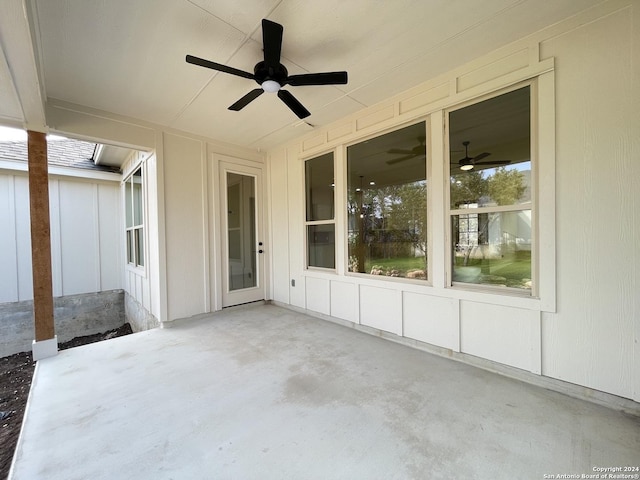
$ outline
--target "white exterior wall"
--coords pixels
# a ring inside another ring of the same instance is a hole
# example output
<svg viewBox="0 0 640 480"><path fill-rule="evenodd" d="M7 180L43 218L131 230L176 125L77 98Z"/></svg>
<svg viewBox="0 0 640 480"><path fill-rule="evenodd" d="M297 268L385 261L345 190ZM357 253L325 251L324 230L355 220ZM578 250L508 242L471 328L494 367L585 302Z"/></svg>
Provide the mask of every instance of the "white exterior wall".
<svg viewBox="0 0 640 480"><path fill-rule="evenodd" d="M51 129L62 134L140 150L123 165L122 179L126 179L138 166L142 164L144 179L145 247L145 268L125 267L123 287L132 298L157 320L162 323L221 309L219 214L219 188L218 167L220 161L263 167L264 155L254 150L221 143L214 140L166 128L146 122L64 102L52 100L47 103L47 120ZM123 219L120 226L120 246L125 253L125 228ZM271 277L266 274L266 291L269 298ZM123 254L121 266L127 264ZM120 203L124 193L120 191Z"/></svg>
<svg viewBox="0 0 640 480"><path fill-rule="evenodd" d="M287 304L541 375L640 401L640 247L640 172L639 149L640 109L638 90L640 83L640 1L610 1L384 102L269 152L272 231L273 300ZM445 109L528 79L536 79L538 128L533 144L538 157L537 197L538 291L530 298L447 287L446 273L448 254L444 156L447 148L443 122ZM337 271L305 270L303 160L331 151L336 152L336 185L345 185L344 145L418 119L427 119L431 137L428 153L431 178L429 198L431 276L429 284L345 274L345 232L344 191L337 192L336 231Z"/></svg>
<svg viewBox="0 0 640 480"><path fill-rule="evenodd" d="M141 151L137 151L132 153L122 167L122 181L126 180L138 168L142 168L143 186L143 203L144 267L136 267L128 264L126 256L126 243L124 213L119 228L119 236L118 241L121 245L123 251L122 268L124 272L124 289L135 301L158 320L160 312L160 296L157 290L153 288L157 281L152 281L158 277L151 274L157 264L158 252L156 239L157 225L157 204L155 200L156 184L156 154ZM120 188L118 205L124 210L125 200L124 183L121 183Z"/></svg>
<svg viewBox="0 0 640 480"><path fill-rule="evenodd" d="M640 169L639 146L640 130L638 104L640 79L637 73L640 66L640 2L634 2L632 6L541 42L541 56L558 58L556 81L557 143L556 166L558 232L557 253L558 307L556 312L544 313L542 335L544 373L553 377L640 400L640 246Z"/></svg>
<svg viewBox="0 0 640 480"><path fill-rule="evenodd" d="M203 173L206 169L206 144L195 139L166 133L164 137L165 216L167 259L167 286L170 293L168 301L168 319L172 320L210 311L207 300L208 280L208 268L206 258L207 247L206 226L207 215L206 208L207 200L206 177Z"/></svg>
<svg viewBox="0 0 640 480"><path fill-rule="evenodd" d="M112 290L122 288L122 254L121 243L118 237L121 221L119 204L120 200L120 175L91 172L81 174L98 178L82 178L65 174L66 169L52 167L49 184L52 257L53 296L61 296ZM25 164L21 162L4 161L0 167L0 277L0 303L33 300L28 179Z"/></svg>
<svg viewBox="0 0 640 480"><path fill-rule="evenodd" d="M264 160L261 154L254 151L221 146L206 139L182 133L163 132L164 218L167 303L167 312L163 321L167 322L222 309L221 264L224 260L221 253L220 224L220 185L219 170L221 161L258 167L262 167ZM270 295L267 274L266 297Z"/></svg>

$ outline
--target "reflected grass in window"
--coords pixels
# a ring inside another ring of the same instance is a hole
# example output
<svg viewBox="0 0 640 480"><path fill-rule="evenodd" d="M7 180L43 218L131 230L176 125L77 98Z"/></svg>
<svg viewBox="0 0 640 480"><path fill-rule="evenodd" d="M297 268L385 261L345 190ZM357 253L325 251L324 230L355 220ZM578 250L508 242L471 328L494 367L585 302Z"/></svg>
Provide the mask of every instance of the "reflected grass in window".
<svg viewBox="0 0 640 480"><path fill-rule="evenodd" d="M452 229L454 237L453 254L453 281L481 285L490 285L531 290L532 267L531 250L531 210L522 211L481 214L472 213L452 216Z"/></svg>
<svg viewBox="0 0 640 480"><path fill-rule="evenodd" d="M347 147L348 202L347 206L348 220L348 271L381 276L427 279L427 200L425 123L423 122Z"/></svg>

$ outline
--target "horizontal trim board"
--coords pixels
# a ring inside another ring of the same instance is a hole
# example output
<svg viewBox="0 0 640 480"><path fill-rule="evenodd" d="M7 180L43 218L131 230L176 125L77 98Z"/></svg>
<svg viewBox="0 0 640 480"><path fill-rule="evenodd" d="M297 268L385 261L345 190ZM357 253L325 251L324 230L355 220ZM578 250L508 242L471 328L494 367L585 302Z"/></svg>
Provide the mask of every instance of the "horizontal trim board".
<svg viewBox="0 0 640 480"><path fill-rule="evenodd" d="M328 141L331 142L343 137L350 135L353 131L353 124L354 123L350 122L343 125L333 128L328 131Z"/></svg>
<svg viewBox="0 0 640 480"><path fill-rule="evenodd" d="M393 118L395 109L395 104L391 104L369 114L359 118L356 121L356 130L359 131L384 122Z"/></svg>
<svg viewBox="0 0 640 480"><path fill-rule="evenodd" d="M399 110L401 115L412 111L418 108L425 107L433 103L446 98L450 95L450 82L446 82L404 100L399 100Z"/></svg>
<svg viewBox="0 0 640 480"><path fill-rule="evenodd" d="M529 49L525 48L500 59L492 62L476 69L457 78L457 91L462 92L471 88L488 82L495 79L509 74L521 69L528 67L530 58Z"/></svg>
<svg viewBox="0 0 640 480"><path fill-rule="evenodd" d="M324 132L322 134L314 136L303 141L302 146L302 150L305 151L315 148L325 143L326 143L326 136Z"/></svg>
<svg viewBox="0 0 640 480"><path fill-rule="evenodd" d="M49 176L66 177L81 178L91 180L101 180L111 182L119 182L123 179L120 173L114 173L97 171L86 169L69 167L53 166L50 165L48 169ZM21 173L28 173L28 165L26 162L3 159L0 159L0 171L10 174Z"/></svg>

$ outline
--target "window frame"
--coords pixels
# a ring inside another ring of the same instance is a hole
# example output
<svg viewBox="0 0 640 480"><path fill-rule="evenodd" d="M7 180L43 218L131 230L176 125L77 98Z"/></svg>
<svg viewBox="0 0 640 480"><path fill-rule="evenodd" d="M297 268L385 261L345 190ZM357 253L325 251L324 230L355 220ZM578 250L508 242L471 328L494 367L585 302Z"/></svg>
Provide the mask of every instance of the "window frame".
<svg viewBox="0 0 640 480"><path fill-rule="evenodd" d="M516 83L467 100L444 109L444 117L445 127L443 139L445 147L444 189L445 229L445 287L456 290L466 290L470 291L538 299L540 288L539 282L540 278L538 269L540 249L539 227L538 188L539 162L537 145L539 141L538 130L538 111L537 106L539 101L537 85L537 76L528 80ZM529 139L531 174L531 201L522 204L482 207L478 207L471 209L454 209L451 205L451 195L450 180L451 176L450 113L520 89L529 87L529 119L530 125ZM531 211L531 289L525 289L485 284L478 284L453 281L453 217L468 214L486 214L512 212Z"/></svg>
<svg viewBox="0 0 640 480"><path fill-rule="evenodd" d="M336 172L335 202L336 271L304 268L306 246L302 246L297 256L302 276L328 280L335 279L337 274L347 284L377 286L402 291L427 294L450 299L483 302L535 311L555 312L557 308L556 287L557 283L556 220L556 108L555 100L556 76L552 58L540 62L522 74L498 79L487 84L460 92L453 92L445 98L407 114L360 128L352 127L349 132L318 142L315 136L313 144L300 143L298 161L324 154L330 150L335 151ZM531 136L530 141L532 167L531 190L532 208L532 289L527 291L471 284L451 285L451 251L450 204L448 183L450 179L449 168L450 163L448 126L445 114L450 110L457 109L525 86L530 85ZM426 121L427 139L427 180L428 184L427 253L429 257L427 281L388 277L379 277L347 271L348 257L348 243L346 211L347 193L347 173L346 150L349 146L421 120ZM304 206L298 205L294 207L302 224L305 218ZM300 169L297 176L301 192L304 188L304 169ZM306 232L300 232L301 240L306 241Z"/></svg>
<svg viewBox="0 0 640 480"><path fill-rule="evenodd" d="M146 271L147 255L146 237L144 233L145 229L146 209L146 188L144 166L142 162L133 167L130 173L123 182L123 187L125 200L123 204L125 211L124 219L125 233L125 262L128 268L134 270L142 272ZM136 223L136 196L139 192L140 197L138 202L139 208L139 223ZM134 188L134 180L138 171L140 174L140 189ZM139 253L141 247L142 249L142 259L139 258Z"/></svg>
<svg viewBox="0 0 640 480"><path fill-rule="evenodd" d="M416 116L394 125L360 136L340 145L341 155L341 173L340 198L341 204L336 206L336 211L340 212L341 226L340 230L342 246L341 268L345 276L373 282L389 282L422 287L433 287L433 258L433 215L429 213L429 207L432 203L433 188L432 161L434 148L432 142L432 111L428 114ZM425 179L427 190L425 210L427 234L425 254L427 258L427 279L417 279L405 277L396 277L349 271L349 250L348 227L349 217L347 209L349 183L348 178L348 148L358 144L423 122L424 128L426 152Z"/></svg>
<svg viewBox="0 0 640 480"><path fill-rule="evenodd" d="M304 260L305 270L310 271L326 272L333 273L337 272L338 260L337 235L338 237L336 215L337 217L337 197L336 193L338 186L336 165L337 167L337 156L335 148L327 151L317 153L312 156L302 159L303 191L304 245ZM306 166L308 161L318 159L326 155L331 155L332 159L333 179L333 218L322 220L308 220L307 217L307 185ZM323 225L333 225L334 264L333 268L319 266L309 265L309 226L321 226Z"/></svg>

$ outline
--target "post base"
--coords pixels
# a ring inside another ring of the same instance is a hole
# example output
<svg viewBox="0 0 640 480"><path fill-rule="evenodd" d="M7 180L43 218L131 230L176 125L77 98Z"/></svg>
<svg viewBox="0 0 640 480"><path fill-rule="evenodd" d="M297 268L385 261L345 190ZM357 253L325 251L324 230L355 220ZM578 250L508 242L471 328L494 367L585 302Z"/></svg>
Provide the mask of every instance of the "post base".
<svg viewBox="0 0 640 480"><path fill-rule="evenodd" d="M46 358L55 356L58 352L58 345L57 336L54 336L54 338L40 341L33 340L32 345L33 361L37 361Z"/></svg>

